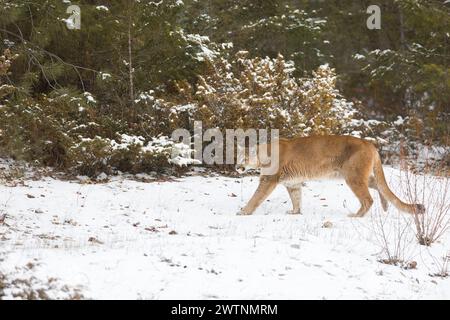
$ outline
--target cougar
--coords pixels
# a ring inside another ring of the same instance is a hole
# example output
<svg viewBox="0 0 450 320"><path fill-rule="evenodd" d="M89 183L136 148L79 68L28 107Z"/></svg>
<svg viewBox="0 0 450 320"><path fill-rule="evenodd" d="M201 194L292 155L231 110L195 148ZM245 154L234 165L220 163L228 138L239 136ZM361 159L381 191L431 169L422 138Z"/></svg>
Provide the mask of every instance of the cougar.
<svg viewBox="0 0 450 320"><path fill-rule="evenodd" d="M378 190L383 211L387 210L389 201L398 209L405 212L421 214L425 212L425 207L421 204L409 204L402 201L391 191L387 184L379 154L375 146L369 141L349 136L328 136L312 136L278 140L278 167L268 174L264 169L268 165L262 161L262 151L263 147L268 150L267 155L270 159L271 144L263 144L256 147L256 156L252 158L246 153L243 163L236 165L236 169L239 173L243 173L250 169L261 169L260 180L256 191L247 204L238 214L251 215L260 204L268 197L278 184L285 186L289 194L293 208L289 213L300 214L301 204L301 189L304 181L313 180L342 178L358 199L361 205L357 213L348 215L352 217L363 217L374 203L368 188Z"/></svg>

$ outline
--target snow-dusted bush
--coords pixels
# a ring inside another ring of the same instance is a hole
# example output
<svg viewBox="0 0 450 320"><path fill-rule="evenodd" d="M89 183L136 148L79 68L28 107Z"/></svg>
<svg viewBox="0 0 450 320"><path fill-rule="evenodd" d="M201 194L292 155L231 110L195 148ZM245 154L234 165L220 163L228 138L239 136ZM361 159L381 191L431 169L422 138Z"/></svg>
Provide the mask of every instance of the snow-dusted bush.
<svg viewBox="0 0 450 320"><path fill-rule="evenodd" d="M250 57L248 52L240 51L230 60L222 57L210 60L208 71L203 75L199 76L198 82L195 88L190 88L185 83L179 86L180 92L186 102L190 103L191 110L189 114L191 119L202 120L204 127L233 128L277 128L283 136L319 134L350 134L364 137L369 136L377 138L379 130L373 130L383 124L377 121L367 121L363 119L354 103L346 100L336 87L336 71L327 65L322 65L308 78L296 78L292 75L296 68L293 63L284 59L281 55L274 59L270 58Z"/></svg>
<svg viewBox="0 0 450 320"><path fill-rule="evenodd" d="M379 123L375 121L364 121L353 103L346 100L339 92L336 87L336 71L327 65L323 65L313 72L311 79L304 79L300 81L298 93L301 98L299 109L301 110L307 125L304 130L305 133L324 134L351 134L360 137L370 135L369 130Z"/></svg>
<svg viewBox="0 0 450 320"><path fill-rule="evenodd" d="M97 137L93 139L86 138L81 141L70 148L70 156L71 162L69 167L75 172L73 173L89 176L96 176L101 173L110 173L111 169L109 165L111 150L110 144L108 140Z"/></svg>
<svg viewBox="0 0 450 320"><path fill-rule="evenodd" d="M114 139L110 143L112 148L111 161L111 166L115 169L134 173L154 171L161 172L171 165L178 167L186 166L195 163L191 156L193 151L191 147L182 143L177 143L171 140L166 136L155 137L146 143L142 136L131 136L123 133L120 137L121 142L117 143Z"/></svg>
<svg viewBox="0 0 450 320"><path fill-rule="evenodd" d="M67 168L72 164L69 149L84 138L93 138L98 135L103 136L106 132L105 126L102 125L97 113L97 104L93 96L89 92L77 93L66 90L60 90L50 94L24 98L17 100L8 100L0 110L0 152L5 155L45 165L53 166L63 169Z"/></svg>
<svg viewBox="0 0 450 320"><path fill-rule="evenodd" d="M162 172L172 165L180 170L188 165L193 164L195 160L191 159L192 150L190 146L180 143L173 142L166 136L155 138L146 143L145 139L141 136L134 136L126 134L121 134L116 139L112 139L97 137L93 139L86 138L71 148L71 159L73 159L72 167L76 173L89 176L96 176L101 173L111 174L117 171L134 173L149 172Z"/></svg>
<svg viewBox="0 0 450 320"><path fill-rule="evenodd" d="M416 114L412 114L404 117L398 115L396 120L391 122L389 127L380 134L384 137L389 137L389 143L384 150L385 159L393 163L406 162L410 168L414 171L426 169L427 171L436 170L438 171L450 166L450 146L444 143L442 144L436 143L436 139L432 138L433 135L428 135L426 125L422 118ZM450 137L442 136L440 141L444 141Z"/></svg>
<svg viewBox="0 0 450 320"><path fill-rule="evenodd" d="M151 109L147 110L141 123L133 123L109 114L104 114L99 111L97 99L88 91L80 94L66 91L61 91L35 98L22 99L19 103L8 102L0 108L0 151L2 155L9 156L42 165L51 166L77 174L95 176L103 172L109 174L118 171L135 173L166 170L170 167L179 168L192 164L190 157L190 146L183 146L164 137L152 138L165 130L172 130L180 126L176 112L170 111L174 104L167 103L160 99L152 101ZM143 95L139 97L150 101L149 96ZM173 118L167 115L167 111L176 116ZM172 154L177 155L172 160Z"/></svg>
<svg viewBox="0 0 450 320"><path fill-rule="evenodd" d="M406 117L404 127L408 130L407 135L409 141L424 143L428 140L446 146L450 144L449 134L450 130L449 120L450 83L449 68L440 60L444 55L436 54L440 50L435 44L429 47L420 43L414 42L398 51L390 49L381 50L377 49L362 54L356 53L353 57L360 66L362 73L366 78L365 82L379 93L376 99L388 104L384 116L388 117L393 113L399 113ZM388 100L393 96L397 96L397 101ZM434 41L438 40L434 37L429 37Z"/></svg>
<svg viewBox="0 0 450 320"><path fill-rule="evenodd" d="M193 150L189 145L179 142L175 142L171 140L166 136L160 136L160 137L152 139L143 149L144 152L152 154L157 155L163 156L169 163L180 167L187 166L193 164L198 164L198 161L192 158Z"/></svg>

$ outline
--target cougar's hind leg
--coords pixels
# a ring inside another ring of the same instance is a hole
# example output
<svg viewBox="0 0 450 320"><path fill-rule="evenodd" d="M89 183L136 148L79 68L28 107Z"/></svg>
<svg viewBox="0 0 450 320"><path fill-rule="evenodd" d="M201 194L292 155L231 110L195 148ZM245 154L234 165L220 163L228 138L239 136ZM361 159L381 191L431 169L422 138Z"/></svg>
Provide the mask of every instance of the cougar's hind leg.
<svg viewBox="0 0 450 320"><path fill-rule="evenodd" d="M367 212L373 204L373 200L368 189L368 185L367 182L362 181L358 179L353 179L349 178L351 179L346 179L346 182L358 199L359 199L361 206L357 213L349 215L351 217L363 217Z"/></svg>
<svg viewBox="0 0 450 320"><path fill-rule="evenodd" d="M371 160L369 156L363 152L359 152L352 155L351 157L345 165L344 172L345 170L345 180L347 184L351 189L360 202L361 206L357 213L348 216L355 217L363 217L367 212L373 204L373 200L368 189L369 185L369 179L371 172Z"/></svg>
<svg viewBox="0 0 450 320"><path fill-rule="evenodd" d="M257 189L252 197L244 208L237 215L251 215L262 202L270 195L277 185L277 181L275 177L269 176L261 176L259 184Z"/></svg>
<svg viewBox="0 0 450 320"><path fill-rule="evenodd" d="M373 189L377 191L379 195L381 204L384 212L388 210L388 202L383 195L382 195L377 186L376 181L374 176L370 176L369 181L369 188Z"/></svg>

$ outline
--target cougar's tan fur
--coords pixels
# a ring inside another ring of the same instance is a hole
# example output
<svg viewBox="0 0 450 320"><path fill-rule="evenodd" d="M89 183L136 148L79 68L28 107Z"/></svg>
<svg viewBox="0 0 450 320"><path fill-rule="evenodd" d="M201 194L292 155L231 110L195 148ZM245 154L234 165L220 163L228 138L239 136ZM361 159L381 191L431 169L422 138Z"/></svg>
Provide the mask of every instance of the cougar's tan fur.
<svg viewBox="0 0 450 320"><path fill-rule="evenodd" d="M410 213L424 213L424 207L420 204L409 204L402 201L391 191L386 182L379 154L375 146L368 141L350 136L313 136L290 139L279 139L279 166L275 174L264 175L264 170L261 171L259 186L247 205L241 210L240 214L249 215L268 197L279 183L286 187L293 205L292 213L300 213L301 199L301 187L303 182L308 180L323 179L343 178L360 202L361 206L357 213L349 216L358 217L364 216L373 204L373 200L369 192L369 187L378 191L383 209L387 211L387 201L391 202L397 209ZM250 163L248 156L243 166L247 169L263 167L258 156L256 163ZM261 150L263 146L270 150L270 144L258 147L257 155L261 155Z"/></svg>

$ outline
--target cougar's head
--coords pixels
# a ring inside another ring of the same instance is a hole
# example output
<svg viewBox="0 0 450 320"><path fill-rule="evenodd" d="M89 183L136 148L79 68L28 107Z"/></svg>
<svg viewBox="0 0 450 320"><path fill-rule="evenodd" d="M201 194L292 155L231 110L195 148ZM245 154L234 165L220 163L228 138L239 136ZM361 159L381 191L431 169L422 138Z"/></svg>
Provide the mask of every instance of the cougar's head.
<svg viewBox="0 0 450 320"><path fill-rule="evenodd" d="M235 167L236 171L241 174L246 172L250 170L260 169L262 175L273 175L277 173L279 169L280 163L280 153L278 143L272 143L270 144L260 144L251 148L246 147L244 152L242 152L238 149L237 163Z"/></svg>

